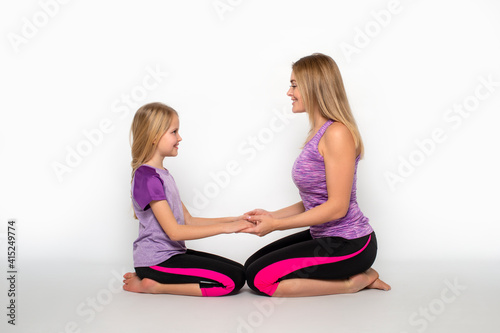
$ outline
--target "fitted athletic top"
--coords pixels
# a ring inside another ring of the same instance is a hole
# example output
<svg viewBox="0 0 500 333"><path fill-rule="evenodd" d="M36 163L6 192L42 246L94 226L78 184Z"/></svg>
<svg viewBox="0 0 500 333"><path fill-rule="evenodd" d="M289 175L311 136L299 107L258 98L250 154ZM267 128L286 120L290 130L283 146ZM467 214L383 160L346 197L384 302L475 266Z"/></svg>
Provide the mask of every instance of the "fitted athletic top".
<svg viewBox="0 0 500 333"><path fill-rule="evenodd" d="M326 130L334 121L328 120L305 146L293 165L292 176L294 182L298 189L306 211L311 209L326 202L328 198L324 160L323 156L318 152L318 144ZM341 218L320 224L311 226L310 231L312 237L317 238L337 236L349 239L353 239L365 236L373 232L373 230L369 223L369 219L363 215L357 204L356 193L357 167L359 160L359 155L356 159L356 161L349 207L345 216Z"/></svg>
<svg viewBox="0 0 500 333"><path fill-rule="evenodd" d="M133 244L134 267L147 267L159 264L177 254L181 254L186 252L185 241L173 241L166 234L157 220L150 206L151 201L158 200L166 200L169 205L178 224L185 224L182 203L174 179L168 170L155 168L147 165L142 165L135 172L132 184L132 198L134 210L139 220L139 233L138 237Z"/></svg>

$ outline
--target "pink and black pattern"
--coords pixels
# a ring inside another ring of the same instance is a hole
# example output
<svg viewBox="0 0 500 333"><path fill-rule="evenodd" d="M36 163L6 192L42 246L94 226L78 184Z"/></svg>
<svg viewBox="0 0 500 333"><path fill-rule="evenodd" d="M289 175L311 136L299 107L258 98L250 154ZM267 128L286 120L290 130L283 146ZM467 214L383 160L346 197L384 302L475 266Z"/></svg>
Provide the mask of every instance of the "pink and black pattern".
<svg viewBox="0 0 500 333"><path fill-rule="evenodd" d="M188 249L186 253L177 255L160 264L148 267L136 267L135 270L140 279L148 278L163 284L178 284L195 283L199 284L203 296L221 296L235 293L243 287L245 280L244 269L242 265L234 261L216 255L192 250Z"/></svg>
<svg viewBox="0 0 500 333"><path fill-rule="evenodd" d="M313 239L308 229L276 241L262 248L249 258L245 264L247 282L250 288L260 294L272 296L278 287L279 283L284 280L297 278L320 279L344 279L365 271L370 268L376 258L377 246L375 233L359 238L351 240L339 237L329 237Z"/></svg>

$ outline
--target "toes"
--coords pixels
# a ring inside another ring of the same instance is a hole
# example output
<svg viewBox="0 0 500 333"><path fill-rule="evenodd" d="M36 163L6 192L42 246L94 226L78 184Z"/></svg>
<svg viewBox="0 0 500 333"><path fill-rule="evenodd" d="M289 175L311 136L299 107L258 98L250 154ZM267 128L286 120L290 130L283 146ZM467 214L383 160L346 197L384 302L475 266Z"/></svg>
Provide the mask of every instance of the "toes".
<svg viewBox="0 0 500 333"><path fill-rule="evenodd" d="M366 288L371 289L377 289L386 291L391 290L391 289L390 285L389 285L383 281L377 278L376 280L366 287Z"/></svg>

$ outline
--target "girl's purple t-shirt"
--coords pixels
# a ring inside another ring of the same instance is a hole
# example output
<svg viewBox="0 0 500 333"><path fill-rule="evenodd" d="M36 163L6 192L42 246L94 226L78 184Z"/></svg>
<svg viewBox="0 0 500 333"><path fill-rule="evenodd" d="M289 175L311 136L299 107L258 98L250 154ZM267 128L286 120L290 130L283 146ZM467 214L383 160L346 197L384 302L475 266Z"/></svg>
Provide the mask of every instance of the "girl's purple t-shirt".
<svg viewBox="0 0 500 333"><path fill-rule="evenodd" d="M301 197L306 211L324 203L328 200L324 159L318 150L318 144L326 130L334 121L328 120L305 146L295 162L292 171L292 178L299 191ZM349 239L353 239L365 236L374 231L369 223L369 219L363 215L358 206L356 194L357 167L359 160L359 155L356 161L349 207L345 216L339 219L312 226L310 228L310 232L313 238L331 237L335 236Z"/></svg>
<svg viewBox="0 0 500 333"><path fill-rule="evenodd" d="M185 225L182 203L174 180L168 170L155 168L147 165L142 165L135 172L132 183L132 197L133 207L139 221L139 233L138 237L133 244L133 258L135 267L147 267L156 265L168 259L174 255L181 254L186 252L186 247L184 241L175 241L171 240L161 227L149 205L151 201L160 200L166 200L168 203L178 224Z"/></svg>

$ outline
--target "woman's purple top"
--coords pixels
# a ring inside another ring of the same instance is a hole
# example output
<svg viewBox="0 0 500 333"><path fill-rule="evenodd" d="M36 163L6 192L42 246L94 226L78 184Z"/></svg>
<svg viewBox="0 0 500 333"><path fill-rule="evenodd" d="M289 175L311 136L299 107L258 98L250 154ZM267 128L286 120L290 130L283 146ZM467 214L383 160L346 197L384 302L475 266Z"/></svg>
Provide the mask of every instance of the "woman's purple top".
<svg viewBox="0 0 500 333"><path fill-rule="evenodd" d="M294 164L292 172L292 178L299 191L301 197L306 211L311 209L326 202L328 198L324 160L323 156L318 152L318 144L326 130L334 121L328 120L314 136L311 140L307 142ZM356 161L349 207L345 216L339 219L311 226L310 231L313 238L331 237L333 236L342 237L348 239L353 239L365 236L373 232L373 230L369 223L369 219L363 215L357 204L356 193L357 167L359 160L359 155Z"/></svg>
<svg viewBox="0 0 500 333"><path fill-rule="evenodd" d="M168 170L155 168L147 165L142 165L135 171L132 186L132 195L133 207L139 221L139 234L133 245L133 258L135 267L147 267L159 264L177 254L181 254L186 252L185 241L174 241L169 238L157 220L150 206L151 201L162 200L166 200L169 205L178 224L182 225L185 223L182 203L174 179Z"/></svg>

